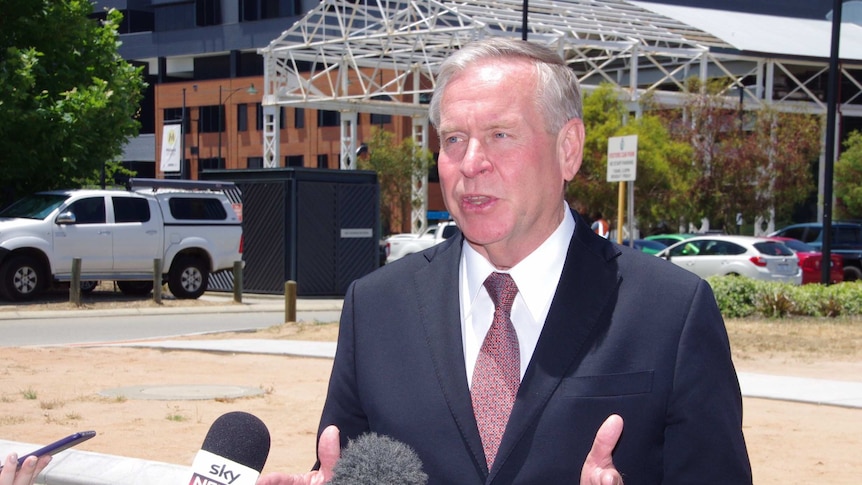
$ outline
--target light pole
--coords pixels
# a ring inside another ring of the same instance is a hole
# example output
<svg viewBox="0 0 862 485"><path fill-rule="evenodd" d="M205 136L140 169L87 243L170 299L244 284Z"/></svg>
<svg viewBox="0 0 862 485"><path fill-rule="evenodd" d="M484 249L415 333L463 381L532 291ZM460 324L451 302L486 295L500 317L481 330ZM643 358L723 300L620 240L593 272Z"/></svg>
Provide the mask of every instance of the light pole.
<svg viewBox="0 0 862 485"><path fill-rule="evenodd" d="M224 126L224 122L223 118L224 108L223 104L227 102L232 95L244 88L238 88L230 90L224 90L220 84L219 86L219 98L218 102L219 110L217 132L218 130L218 162L221 163L222 133ZM258 92L255 88L252 82L245 92L250 95L254 95ZM223 93L224 91L229 93L226 98L222 99Z"/></svg>

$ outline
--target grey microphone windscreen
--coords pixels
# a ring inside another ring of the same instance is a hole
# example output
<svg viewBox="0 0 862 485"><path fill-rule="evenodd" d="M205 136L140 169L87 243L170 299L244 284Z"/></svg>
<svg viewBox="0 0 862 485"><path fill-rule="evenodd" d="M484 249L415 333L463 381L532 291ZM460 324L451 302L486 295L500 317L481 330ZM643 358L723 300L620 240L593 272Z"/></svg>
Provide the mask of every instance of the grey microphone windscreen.
<svg viewBox="0 0 862 485"><path fill-rule="evenodd" d="M333 478L327 484L332 485L426 485L429 477L422 471L422 463L415 451L409 446L392 438L374 433L368 433L351 440L343 451L333 470Z"/></svg>

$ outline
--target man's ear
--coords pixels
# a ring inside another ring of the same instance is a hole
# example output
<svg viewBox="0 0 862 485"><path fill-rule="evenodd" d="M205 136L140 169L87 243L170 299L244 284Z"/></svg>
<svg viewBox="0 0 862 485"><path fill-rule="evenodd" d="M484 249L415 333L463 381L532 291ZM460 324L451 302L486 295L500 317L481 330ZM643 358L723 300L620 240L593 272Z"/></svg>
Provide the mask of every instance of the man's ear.
<svg viewBox="0 0 862 485"><path fill-rule="evenodd" d="M582 164L583 154L583 149L585 138L585 130L582 120L576 118L568 121L561 131L559 139L559 158L561 166L561 170L564 180L568 182L572 180L579 170Z"/></svg>

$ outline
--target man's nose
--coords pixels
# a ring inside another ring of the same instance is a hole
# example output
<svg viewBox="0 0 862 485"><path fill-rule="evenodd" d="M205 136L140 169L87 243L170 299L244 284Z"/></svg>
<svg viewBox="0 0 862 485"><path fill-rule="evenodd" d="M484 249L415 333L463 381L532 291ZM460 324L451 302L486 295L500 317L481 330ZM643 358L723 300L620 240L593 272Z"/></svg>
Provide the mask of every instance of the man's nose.
<svg viewBox="0 0 862 485"><path fill-rule="evenodd" d="M491 168L491 164L487 157L484 147L480 141L475 139L470 139L461 164L461 172L467 177L473 177L482 173L486 172Z"/></svg>

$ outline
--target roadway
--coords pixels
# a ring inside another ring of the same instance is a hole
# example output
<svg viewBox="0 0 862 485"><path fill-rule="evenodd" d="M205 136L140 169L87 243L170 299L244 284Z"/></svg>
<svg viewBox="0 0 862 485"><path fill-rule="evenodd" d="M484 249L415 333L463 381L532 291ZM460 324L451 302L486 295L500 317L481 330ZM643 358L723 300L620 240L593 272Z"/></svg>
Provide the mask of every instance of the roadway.
<svg viewBox="0 0 862 485"><path fill-rule="evenodd" d="M40 346L51 345L71 345L161 339L167 339L178 336L220 332L259 330L281 324L285 318L283 298L244 296L242 304L236 304L219 295L214 296L204 295L213 305L192 307L124 308L105 310L90 309L84 310L55 310L28 311L26 305L21 305L14 309L0 309L0 347ZM297 321L312 322L335 322L340 318L341 300L298 299L296 310Z"/></svg>

